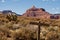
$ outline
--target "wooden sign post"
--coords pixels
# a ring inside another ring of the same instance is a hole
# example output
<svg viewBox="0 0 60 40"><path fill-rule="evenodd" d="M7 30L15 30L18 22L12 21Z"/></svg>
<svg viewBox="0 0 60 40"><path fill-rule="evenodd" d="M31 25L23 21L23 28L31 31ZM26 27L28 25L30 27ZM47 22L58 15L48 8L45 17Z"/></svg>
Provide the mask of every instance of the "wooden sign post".
<svg viewBox="0 0 60 40"><path fill-rule="evenodd" d="M34 25L38 25L38 29L37 40L40 40L40 26L44 25L42 26L46 25L44 26L49 26L49 24L41 23L40 21L38 22L30 22L30 24Z"/></svg>

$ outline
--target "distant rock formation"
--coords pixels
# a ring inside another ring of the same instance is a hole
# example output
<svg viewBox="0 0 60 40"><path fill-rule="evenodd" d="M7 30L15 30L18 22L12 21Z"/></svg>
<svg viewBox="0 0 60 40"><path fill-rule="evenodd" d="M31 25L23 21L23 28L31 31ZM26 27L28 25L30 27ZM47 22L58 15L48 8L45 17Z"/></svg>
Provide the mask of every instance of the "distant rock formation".
<svg viewBox="0 0 60 40"><path fill-rule="evenodd" d="M45 18L50 19L60 19L60 14L51 14L48 12L43 8L37 8L34 6L33 6L27 10L23 15L16 14L16 13L10 10L6 10L0 11L0 17L2 17L8 15L14 15L27 17L40 18L47 19Z"/></svg>
<svg viewBox="0 0 60 40"><path fill-rule="evenodd" d="M1 16L2 14L5 15L15 15L20 16L22 15L16 14L17 13L10 11L12 10L2 10L4 11L0 11Z"/></svg>
<svg viewBox="0 0 60 40"><path fill-rule="evenodd" d="M60 14L53 14L49 17L52 19L60 19Z"/></svg>
<svg viewBox="0 0 60 40"><path fill-rule="evenodd" d="M35 6L31 6L33 7L29 9L26 11L27 12L22 15L26 17L31 17L42 18L49 18L51 14L47 12L46 11L45 9L41 8L36 8Z"/></svg>
<svg viewBox="0 0 60 40"><path fill-rule="evenodd" d="M60 15L56 14L52 15L54 14L51 14L44 9L42 8L37 8L34 6L33 6L25 12L22 16L29 17L41 18L45 18L54 19L59 19L60 17Z"/></svg>
<svg viewBox="0 0 60 40"><path fill-rule="evenodd" d="M3 14L7 14L8 16L8 14L12 15L16 15L16 13L11 11L12 10L3 10L2 12Z"/></svg>

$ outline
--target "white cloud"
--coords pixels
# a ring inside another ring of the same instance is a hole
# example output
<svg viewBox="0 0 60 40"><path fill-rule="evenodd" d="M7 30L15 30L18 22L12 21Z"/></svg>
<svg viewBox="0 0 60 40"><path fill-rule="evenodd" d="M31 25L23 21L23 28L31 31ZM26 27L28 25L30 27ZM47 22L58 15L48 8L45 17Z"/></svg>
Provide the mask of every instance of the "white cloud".
<svg viewBox="0 0 60 40"><path fill-rule="evenodd" d="M59 10L60 8L56 7L58 8L52 8L52 10Z"/></svg>
<svg viewBox="0 0 60 40"><path fill-rule="evenodd" d="M60 13L60 11L56 11L55 13Z"/></svg>
<svg viewBox="0 0 60 40"><path fill-rule="evenodd" d="M14 1L20 1L18 0L11 0Z"/></svg>
<svg viewBox="0 0 60 40"><path fill-rule="evenodd" d="M48 0L41 0L44 1L50 1Z"/></svg>
<svg viewBox="0 0 60 40"><path fill-rule="evenodd" d="M55 10L55 8L52 8L52 10Z"/></svg>
<svg viewBox="0 0 60 40"><path fill-rule="evenodd" d="M55 2L57 0L41 0L45 2L46 1L51 1Z"/></svg>
<svg viewBox="0 0 60 40"><path fill-rule="evenodd" d="M60 8L56 8L58 11Z"/></svg>
<svg viewBox="0 0 60 40"><path fill-rule="evenodd" d="M0 1L4 3L6 1L4 0Z"/></svg>
<svg viewBox="0 0 60 40"><path fill-rule="evenodd" d="M57 8L52 8L52 11L54 11L54 13L60 13L60 8L56 7Z"/></svg>
<svg viewBox="0 0 60 40"><path fill-rule="evenodd" d="M53 2L57 0L52 0Z"/></svg>

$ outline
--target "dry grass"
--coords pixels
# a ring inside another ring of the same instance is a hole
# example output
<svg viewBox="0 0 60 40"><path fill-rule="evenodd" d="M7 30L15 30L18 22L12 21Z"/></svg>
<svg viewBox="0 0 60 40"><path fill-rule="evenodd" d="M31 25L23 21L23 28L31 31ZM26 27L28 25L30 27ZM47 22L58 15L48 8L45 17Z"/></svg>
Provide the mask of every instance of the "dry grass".
<svg viewBox="0 0 60 40"><path fill-rule="evenodd" d="M1 22L0 20L1 24L0 22L1 26L0 24L0 40L37 40L37 29L36 27L35 29L33 28L37 26L33 25L28 24L32 21L39 21L43 23L49 24L51 26L43 26L45 25L41 26L41 34L40 32L41 35L40 36L41 40L60 40L60 19L55 20L57 19L40 19L42 18L38 19L40 18L36 18L22 17L17 17L17 20L15 21L10 21L6 18L1 19L0 17ZM52 35L53 35L53 36L52 37Z"/></svg>

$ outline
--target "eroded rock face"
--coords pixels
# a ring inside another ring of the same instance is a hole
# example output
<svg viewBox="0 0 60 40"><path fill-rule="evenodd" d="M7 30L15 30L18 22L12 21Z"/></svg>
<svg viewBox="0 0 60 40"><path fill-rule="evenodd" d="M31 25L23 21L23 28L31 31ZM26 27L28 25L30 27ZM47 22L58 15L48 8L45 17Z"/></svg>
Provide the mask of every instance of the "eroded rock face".
<svg viewBox="0 0 60 40"><path fill-rule="evenodd" d="M60 14L54 14L49 17L52 19L60 19Z"/></svg>
<svg viewBox="0 0 60 40"><path fill-rule="evenodd" d="M4 11L0 11L0 15L18 15L16 13L10 10L2 10Z"/></svg>
<svg viewBox="0 0 60 40"><path fill-rule="evenodd" d="M26 13L23 14L23 16L27 17L31 17L42 18L50 18L51 13L50 15L49 13L44 10L46 9L40 8L36 8L34 5L33 7L27 10Z"/></svg>
<svg viewBox="0 0 60 40"><path fill-rule="evenodd" d="M46 18L53 19L60 19L60 14L51 14L44 9L42 8L37 8L34 6L33 6L25 12L22 16L29 17L41 18L45 18L46 20Z"/></svg>

